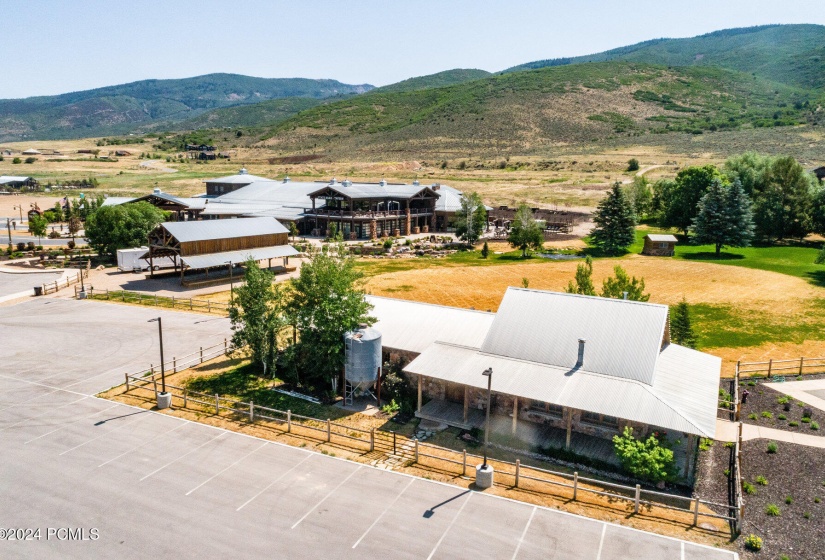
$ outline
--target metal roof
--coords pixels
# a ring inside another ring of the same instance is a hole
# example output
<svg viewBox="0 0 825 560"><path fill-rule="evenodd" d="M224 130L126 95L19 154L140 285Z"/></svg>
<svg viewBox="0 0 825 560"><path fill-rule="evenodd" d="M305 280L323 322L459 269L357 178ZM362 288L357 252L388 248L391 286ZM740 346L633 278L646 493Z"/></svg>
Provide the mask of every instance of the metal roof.
<svg viewBox="0 0 825 560"><path fill-rule="evenodd" d="M246 172L243 168L242 171L244 172L233 175L224 177L209 179L204 181L207 185L211 183L218 184L242 184L247 185L257 181L274 182L274 180L253 175Z"/></svg>
<svg viewBox="0 0 825 560"><path fill-rule="evenodd" d="M374 306L371 315L379 320L373 327L382 333L384 347L417 353L421 353L437 340L478 347L482 343L495 316L491 313L374 296L367 296L367 300Z"/></svg>
<svg viewBox="0 0 825 560"><path fill-rule="evenodd" d="M421 185L380 183L375 184L371 183L352 183L348 181L344 183L335 182L324 185L317 185L316 192L329 188L351 199L363 199L389 197L406 198L411 198L417 194L424 190L431 190L431 186Z"/></svg>
<svg viewBox="0 0 825 560"><path fill-rule="evenodd" d="M721 360L671 344L663 351L669 355L660 374L665 380L662 387L649 385L639 381L581 370L571 373L571 369L485 353L474 348L438 342L432 345L404 368L408 372L482 389L486 389L487 379L481 372L492 367L492 390L498 393L594 412L681 432L710 437L715 435L718 383Z"/></svg>
<svg viewBox="0 0 825 560"><path fill-rule="evenodd" d="M592 296L524 289L511 287L507 290L488 334L480 348L486 353L558 367L569 370L575 366L578 357L579 339L585 340L582 369L593 372L652 384L667 321L668 306Z"/></svg>
<svg viewBox="0 0 825 560"><path fill-rule="evenodd" d="M186 242L267 235L279 233L288 233L287 229L274 218L261 217L257 218L247 218L216 220L173 222L165 222L160 225L180 242Z"/></svg>
<svg viewBox="0 0 825 560"><path fill-rule="evenodd" d="M645 236L652 241L657 242L671 242L675 243L679 241L675 236L667 234L649 234Z"/></svg>
<svg viewBox="0 0 825 560"><path fill-rule="evenodd" d="M115 206L136 200L136 198L132 197L114 197L110 196L105 199L104 200L101 206Z"/></svg>
<svg viewBox="0 0 825 560"><path fill-rule="evenodd" d="M186 267L194 269L201 269L221 266L230 262L235 263L245 262L251 258L260 261L272 258L278 258L298 255L299 253L295 248L289 245L276 246L217 253L181 257L181 261Z"/></svg>
<svg viewBox="0 0 825 560"><path fill-rule="evenodd" d="M25 182L33 178L29 176L0 176L0 184L4 184L14 182Z"/></svg>

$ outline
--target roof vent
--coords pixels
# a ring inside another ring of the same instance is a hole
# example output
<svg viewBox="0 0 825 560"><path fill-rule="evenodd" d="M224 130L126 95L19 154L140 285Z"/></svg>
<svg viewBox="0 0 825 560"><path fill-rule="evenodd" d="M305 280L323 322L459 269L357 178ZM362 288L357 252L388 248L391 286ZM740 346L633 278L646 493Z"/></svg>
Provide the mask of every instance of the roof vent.
<svg viewBox="0 0 825 560"><path fill-rule="evenodd" d="M628 292L626 291L624 291L622 292L623 296L623 300L628 300Z"/></svg>
<svg viewBox="0 0 825 560"><path fill-rule="evenodd" d="M415 179L412 184L415 186L419 186L420 184L419 180Z"/></svg>
<svg viewBox="0 0 825 560"><path fill-rule="evenodd" d="M437 183L436 183L432 185L431 188L433 191L437 191L441 189L440 188L441 185Z"/></svg>
<svg viewBox="0 0 825 560"><path fill-rule="evenodd" d="M352 181L351 181L347 179L343 181L342 184L344 187L348 187L352 186Z"/></svg>
<svg viewBox="0 0 825 560"><path fill-rule="evenodd" d="M241 175L246 175L248 174L248 170L245 168L241 168L238 174Z"/></svg>
<svg viewBox="0 0 825 560"><path fill-rule="evenodd" d="M159 187L155 187L153 190L153 194L161 194L162 192L160 188Z"/></svg>
<svg viewBox="0 0 825 560"><path fill-rule="evenodd" d="M335 185L337 182L336 178L334 177L333 177L330 182L330 185Z"/></svg>
<svg viewBox="0 0 825 560"><path fill-rule="evenodd" d="M577 369L582 367L583 363L584 354L586 339L581 339L581 337L578 341L578 354L576 363L574 367Z"/></svg>
<svg viewBox="0 0 825 560"><path fill-rule="evenodd" d="M386 180L383 178L379 181L379 185L382 187L385 187L387 184Z"/></svg>
<svg viewBox="0 0 825 560"><path fill-rule="evenodd" d="M287 175L286 175L283 180L283 183L287 183L290 182L290 177Z"/></svg>

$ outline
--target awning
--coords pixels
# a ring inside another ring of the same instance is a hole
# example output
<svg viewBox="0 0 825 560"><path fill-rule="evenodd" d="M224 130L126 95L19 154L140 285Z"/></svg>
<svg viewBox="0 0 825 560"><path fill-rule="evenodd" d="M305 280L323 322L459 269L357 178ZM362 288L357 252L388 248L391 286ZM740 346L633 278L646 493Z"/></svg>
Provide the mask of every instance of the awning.
<svg viewBox="0 0 825 560"><path fill-rule="evenodd" d="M181 261L185 267L193 269L202 269L222 266L230 263L243 263L251 258L257 261L261 261L273 258L288 257L300 254L295 248L289 245L277 246L243 250L181 257Z"/></svg>

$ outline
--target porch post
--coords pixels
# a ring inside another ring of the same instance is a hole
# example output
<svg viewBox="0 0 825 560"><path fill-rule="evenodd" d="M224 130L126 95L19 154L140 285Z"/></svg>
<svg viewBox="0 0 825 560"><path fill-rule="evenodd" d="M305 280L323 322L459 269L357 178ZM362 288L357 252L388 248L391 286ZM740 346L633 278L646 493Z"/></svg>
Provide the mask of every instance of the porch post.
<svg viewBox="0 0 825 560"><path fill-rule="evenodd" d="M573 410L572 408L567 408L566 436L566 440L565 449L568 450L570 449L571 441L572 424Z"/></svg>
<svg viewBox="0 0 825 560"><path fill-rule="evenodd" d="M695 441L695 437L693 434L689 434L687 439L687 443L686 458L684 469L684 477L687 479L689 475L691 462L694 454L696 445Z"/></svg>
<svg viewBox="0 0 825 560"><path fill-rule="evenodd" d="M468 421L469 396L469 386L465 385L464 391L463 410L463 422L466 424Z"/></svg>
<svg viewBox="0 0 825 560"><path fill-rule="evenodd" d="M514 436L517 430L518 416L518 397L514 397L513 406L513 414L511 432Z"/></svg>
<svg viewBox="0 0 825 560"><path fill-rule="evenodd" d="M417 412L420 412L422 407L422 377L419 373L417 385Z"/></svg>

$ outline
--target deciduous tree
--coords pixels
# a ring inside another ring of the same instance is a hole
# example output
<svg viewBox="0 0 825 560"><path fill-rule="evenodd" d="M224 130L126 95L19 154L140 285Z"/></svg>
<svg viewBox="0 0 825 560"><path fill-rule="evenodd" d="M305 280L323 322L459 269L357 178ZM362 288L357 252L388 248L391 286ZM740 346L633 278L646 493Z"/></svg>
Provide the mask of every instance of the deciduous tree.
<svg viewBox="0 0 825 560"><path fill-rule="evenodd" d="M475 191L462 196L460 209L456 213L456 219L455 224L457 237L471 244L475 243L484 231L486 225L487 215L485 207L481 198Z"/></svg>
<svg viewBox="0 0 825 560"><path fill-rule="evenodd" d="M145 201L114 206L103 206L96 209L88 215L85 228L85 236L91 246L100 253L115 258L118 249L137 247L146 244L150 232L164 220L165 213Z"/></svg>
<svg viewBox="0 0 825 560"><path fill-rule="evenodd" d="M531 208L525 204L521 204L517 210L508 235L508 241L511 246L522 251L522 257L526 257L529 249L540 250L543 248L544 240L543 232L534 217Z"/></svg>
<svg viewBox="0 0 825 560"><path fill-rule="evenodd" d="M565 290L568 293L595 296L596 293L592 278L593 265L592 260L588 255L583 263L577 265L575 280L570 282Z"/></svg>
<svg viewBox="0 0 825 560"><path fill-rule="evenodd" d="M601 294L601 297L620 299L624 299L624 294L627 293L627 300L647 302L651 295L644 293L645 283L643 278L630 277L622 267L617 265L614 268L615 277L609 277L604 280Z"/></svg>

